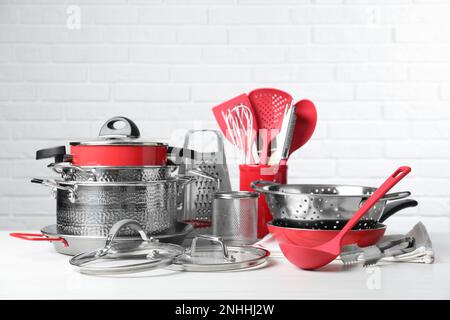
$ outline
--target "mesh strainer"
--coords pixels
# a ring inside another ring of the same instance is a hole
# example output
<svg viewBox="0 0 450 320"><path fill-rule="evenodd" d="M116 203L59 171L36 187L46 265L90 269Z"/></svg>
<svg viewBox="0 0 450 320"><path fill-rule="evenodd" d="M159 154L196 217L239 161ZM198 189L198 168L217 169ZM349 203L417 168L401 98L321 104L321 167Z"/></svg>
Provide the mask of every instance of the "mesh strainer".
<svg viewBox="0 0 450 320"><path fill-rule="evenodd" d="M213 206L213 234L222 238L227 244L236 245L246 245L255 243L257 239L258 200L258 193L252 192L241 191L239 192L232 192L216 193L214 197Z"/></svg>

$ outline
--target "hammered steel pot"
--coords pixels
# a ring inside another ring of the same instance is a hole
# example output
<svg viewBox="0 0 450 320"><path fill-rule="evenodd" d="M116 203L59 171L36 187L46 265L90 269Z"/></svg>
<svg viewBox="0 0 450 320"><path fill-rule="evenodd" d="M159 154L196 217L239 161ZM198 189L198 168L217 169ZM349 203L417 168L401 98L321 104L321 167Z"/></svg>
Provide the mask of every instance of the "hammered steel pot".
<svg viewBox="0 0 450 320"><path fill-rule="evenodd" d="M302 184L279 184L267 181L255 181L251 183L253 189L264 194L267 204L274 219L285 221L285 223L289 223L296 224L306 222L314 223L328 221L337 222L350 219L354 214L376 189L371 187L344 185L324 185ZM387 194L374 206L365 214L361 220L362 224L366 223L378 222L386 206L388 200L395 200L404 198L409 196L411 192L399 192Z"/></svg>
<svg viewBox="0 0 450 320"><path fill-rule="evenodd" d="M53 163L47 166L62 176L60 177L65 181L73 181L84 182L88 181L105 182L142 182L164 180L176 177L179 167L175 165L161 166L149 166L127 167L82 167L76 166L70 163L60 162L62 163Z"/></svg>
<svg viewBox="0 0 450 320"><path fill-rule="evenodd" d="M179 178L156 181L140 182L109 183L89 182L74 182L33 179L32 182L42 184L51 188L57 200L57 232L63 234L89 236L106 236L113 225L123 219L133 219L139 222L147 234L154 234L168 231L176 225L178 210L182 210L182 204L184 192L184 186L193 179L186 177ZM124 236L137 234L131 229L125 229L120 233Z"/></svg>

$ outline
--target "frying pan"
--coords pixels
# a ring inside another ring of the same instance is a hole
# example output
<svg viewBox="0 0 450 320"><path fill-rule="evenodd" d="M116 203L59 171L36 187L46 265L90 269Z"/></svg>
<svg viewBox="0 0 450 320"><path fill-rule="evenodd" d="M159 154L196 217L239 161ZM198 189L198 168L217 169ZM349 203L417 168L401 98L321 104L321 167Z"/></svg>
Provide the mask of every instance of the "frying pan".
<svg viewBox="0 0 450 320"><path fill-rule="evenodd" d="M24 240L35 241L40 241L51 242L58 253L69 255L76 255L85 252L89 252L104 247L107 236L88 236L68 235L62 234L57 231L56 225L50 225L41 229L41 233L11 233L10 236ZM151 236L155 239L157 239L161 242L178 244L181 245L188 234L193 230L193 226L187 223L177 222L173 231L162 234ZM124 244L123 245L132 247L141 242L142 238L138 236L131 236L127 237L119 237L115 240Z"/></svg>
<svg viewBox="0 0 450 320"><path fill-rule="evenodd" d="M302 225L299 223L295 225L291 224L287 227L281 220L275 220L268 223L268 228L270 232L280 244L286 243L290 244L314 247L334 238L340 230L333 222L327 221L322 221L324 226L330 225L331 229L322 229L302 228ZM386 230L386 225L381 223L399 211L409 207L414 207L418 205L417 201L411 199L407 199L388 204L378 222L369 229L354 228L343 238L343 245L356 244L361 247L373 245L377 243L383 236ZM339 225L344 226L347 222L344 220Z"/></svg>

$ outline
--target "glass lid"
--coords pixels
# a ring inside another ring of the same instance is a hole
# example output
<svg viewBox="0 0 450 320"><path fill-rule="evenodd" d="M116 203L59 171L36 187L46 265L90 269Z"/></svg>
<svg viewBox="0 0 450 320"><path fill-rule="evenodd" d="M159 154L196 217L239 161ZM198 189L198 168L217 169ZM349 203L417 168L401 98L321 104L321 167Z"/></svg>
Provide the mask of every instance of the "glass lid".
<svg viewBox="0 0 450 320"><path fill-rule="evenodd" d="M168 268L172 270L189 271L200 271L204 272L217 271L227 271L251 268L259 265L265 262L270 254L270 252L261 248L249 246L242 246L238 247L226 246L222 239L218 237L207 235L200 235L192 240L191 248L182 255L178 256ZM210 244L203 246L198 246L198 240L209 240Z"/></svg>
<svg viewBox="0 0 450 320"><path fill-rule="evenodd" d="M118 221L111 229L105 243L105 247L94 251L80 254L75 256L70 260L70 264L79 268L80 272L91 274L112 274L142 272L153 269L166 267L171 264L176 257L184 253L184 248L178 245L166 243L161 243L156 239L151 238L149 239L137 221L129 219ZM136 230L142 238L143 242L138 242L131 247L129 243L119 242L114 242L115 237L122 228L130 228Z"/></svg>
<svg viewBox="0 0 450 320"><path fill-rule="evenodd" d="M194 238L190 249L185 249L177 244L161 243L152 238L148 239L138 222L130 219L125 219L117 223L111 228L104 247L95 251L80 254L70 259L70 264L79 268L80 273L109 275L114 274L141 272L166 267L171 270L184 271L201 271L205 272L216 271L226 271L251 268L260 265L266 261L270 253L264 249L250 246L236 247L227 247L219 236L201 235ZM143 240L142 242L135 242L131 247L129 243L114 242L114 238L122 228L131 228L139 232ZM203 240L204 245L198 246L199 240Z"/></svg>

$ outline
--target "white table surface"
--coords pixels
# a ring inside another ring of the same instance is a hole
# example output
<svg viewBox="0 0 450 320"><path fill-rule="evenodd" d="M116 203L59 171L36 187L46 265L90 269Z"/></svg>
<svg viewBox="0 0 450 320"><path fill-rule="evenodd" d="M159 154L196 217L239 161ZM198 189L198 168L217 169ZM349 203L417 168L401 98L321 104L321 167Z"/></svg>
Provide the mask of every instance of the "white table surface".
<svg viewBox="0 0 450 320"><path fill-rule="evenodd" d="M281 257L271 257L269 265L264 268L249 271L210 273L178 272L163 270L111 277L92 276L80 274L68 262L70 257L56 253L50 243L24 241L10 237L6 231L1 231L0 236L0 299L7 299L450 299L450 249L449 234L431 234L437 262L430 264L396 263L379 267L377 275L371 274L361 266L344 269L340 262L334 262L320 271L305 271L297 268ZM373 283L374 277L380 280L378 288L371 288L367 283Z"/></svg>

